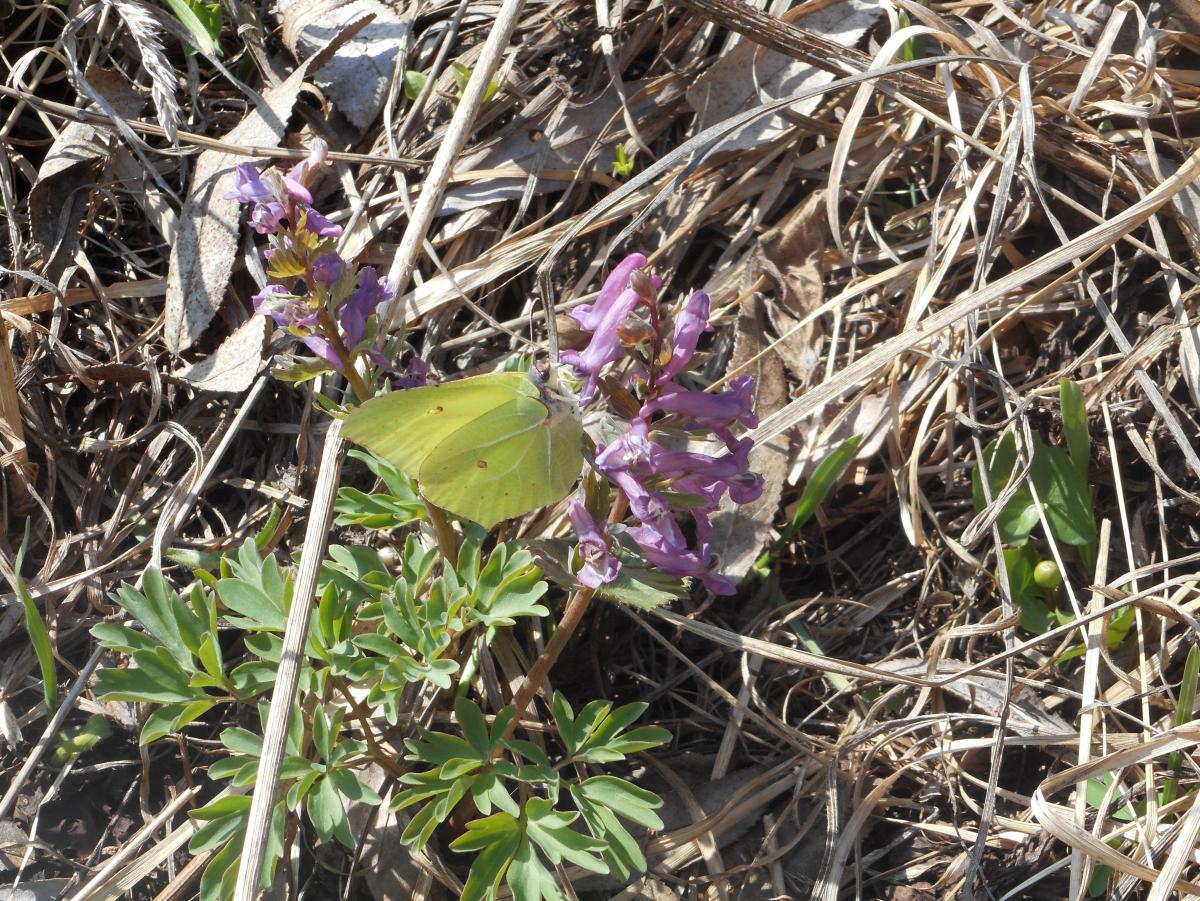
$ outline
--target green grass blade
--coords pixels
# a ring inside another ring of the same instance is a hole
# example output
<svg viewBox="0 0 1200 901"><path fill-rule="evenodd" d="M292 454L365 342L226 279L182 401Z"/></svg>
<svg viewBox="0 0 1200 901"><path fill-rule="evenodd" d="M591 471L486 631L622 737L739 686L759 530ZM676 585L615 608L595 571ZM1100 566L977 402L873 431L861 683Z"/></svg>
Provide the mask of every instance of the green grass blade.
<svg viewBox="0 0 1200 901"><path fill-rule="evenodd" d="M1086 408L1083 394L1076 383L1068 379L1061 379L1060 384L1060 403L1065 437L1070 458L1076 467L1086 479L1090 458L1090 435L1088 430Z"/></svg>
<svg viewBox="0 0 1200 901"><path fill-rule="evenodd" d="M1175 725L1180 726L1190 721L1196 697L1198 680L1200 680L1200 646L1192 645L1186 659L1178 697L1177 708L1175 714ZM1178 788L1178 779L1171 778L1165 781L1162 796L1164 804L1169 803L1175 798ZM1168 769L1178 770L1182 763L1182 756L1177 752L1173 752L1169 758Z"/></svg>
<svg viewBox="0 0 1200 901"><path fill-rule="evenodd" d="M863 435L855 435L844 442L821 461L806 484L792 519L784 534L784 540L790 539L815 513L852 461L863 439Z"/></svg>
<svg viewBox="0 0 1200 901"><path fill-rule="evenodd" d="M27 631L34 649L41 673L48 714L52 716L58 705L56 665L48 631L37 607L21 575L22 567L30 536L30 527L27 520L24 537L14 563L14 588L24 607Z"/></svg>
<svg viewBox="0 0 1200 901"><path fill-rule="evenodd" d="M207 56L216 57L220 56L219 49L208 28L184 0L162 0L179 21L187 30L192 39L196 49Z"/></svg>

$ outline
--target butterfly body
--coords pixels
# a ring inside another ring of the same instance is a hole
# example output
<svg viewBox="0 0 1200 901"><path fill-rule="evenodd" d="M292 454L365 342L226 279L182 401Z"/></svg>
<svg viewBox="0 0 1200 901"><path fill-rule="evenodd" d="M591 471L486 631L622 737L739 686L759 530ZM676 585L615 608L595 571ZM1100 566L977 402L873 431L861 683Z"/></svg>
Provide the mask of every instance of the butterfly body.
<svg viewBox="0 0 1200 901"><path fill-rule="evenodd" d="M576 406L533 375L505 372L391 393L368 401L349 414L343 433L346 437L367 447L419 482L422 493L431 502L455 514L488 526L556 502L569 492L582 468L582 428Z"/></svg>

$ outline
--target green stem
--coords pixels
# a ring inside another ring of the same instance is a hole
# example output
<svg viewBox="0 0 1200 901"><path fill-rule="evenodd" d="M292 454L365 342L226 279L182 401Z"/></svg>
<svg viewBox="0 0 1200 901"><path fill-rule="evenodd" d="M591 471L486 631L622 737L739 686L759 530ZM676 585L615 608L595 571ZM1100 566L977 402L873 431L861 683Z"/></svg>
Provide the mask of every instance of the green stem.
<svg viewBox="0 0 1200 901"><path fill-rule="evenodd" d="M318 314L318 319L323 336L329 341L338 355L345 363L342 371L349 382L360 403L370 399L374 395L354 366L355 357L347 348L338 331L332 315L328 310L322 309Z"/></svg>

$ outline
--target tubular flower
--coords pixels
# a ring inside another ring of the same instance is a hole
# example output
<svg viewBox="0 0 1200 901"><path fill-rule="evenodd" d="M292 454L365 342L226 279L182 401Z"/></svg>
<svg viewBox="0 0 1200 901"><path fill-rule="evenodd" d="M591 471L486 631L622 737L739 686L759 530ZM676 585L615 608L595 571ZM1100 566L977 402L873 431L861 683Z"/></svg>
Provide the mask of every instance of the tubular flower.
<svg viewBox="0 0 1200 901"><path fill-rule="evenodd" d="M569 506L569 515L578 539L577 549L584 565L576 575L582 585L592 588L597 588L616 579L621 567L619 560L611 554L608 541L600 526L593 518L584 504L574 499Z"/></svg>

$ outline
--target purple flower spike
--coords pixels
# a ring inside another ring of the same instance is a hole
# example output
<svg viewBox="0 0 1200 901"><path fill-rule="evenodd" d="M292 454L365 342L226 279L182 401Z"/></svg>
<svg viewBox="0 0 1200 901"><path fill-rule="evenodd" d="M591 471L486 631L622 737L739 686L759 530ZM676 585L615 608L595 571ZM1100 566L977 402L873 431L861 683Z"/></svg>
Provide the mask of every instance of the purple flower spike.
<svg viewBox="0 0 1200 901"><path fill-rule="evenodd" d="M330 253L322 256L313 264L312 275L315 282L330 287L336 284L345 269L345 263L337 253Z"/></svg>
<svg viewBox="0 0 1200 901"><path fill-rule="evenodd" d="M290 330L309 329L317 323L317 313L304 299L289 292L283 285L269 284L260 293L251 297L256 313L270 316L279 326Z"/></svg>
<svg viewBox="0 0 1200 901"><path fill-rule="evenodd" d="M577 500L573 500L569 507L569 515L578 538L578 550L584 564L577 576L581 584L591 588L597 588L615 580L620 570L620 561L611 554L608 543L603 532L584 505Z"/></svg>
<svg viewBox="0 0 1200 901"><path fill-rule="evenodd" d="M225 199L242 203L253 203L275 199L275 194L270 185L253 163L247 162L236 165L236 179L234 189L225 195Z"/></svg>
<svg viewBox="0 0 1200 901"><path fill-rule="evenodd" d="M577 321L584 330L593 332L598 329L607 311L630 286L630 279L633 272L644 267L648 259L638 252L628 256L616 265L606 280L594 304L578 306L568 314Z"/></svg>
<svg viewBox="0 0 1200 901"><path fill-rule="evenodd" d="M359 275L359 288L338 308L338 319L345 336L347 346L353 349L365 338L367 320L376 310L380 303L392 296L392 289L387 279L379 280L375 268L367 266L361 269Z"/></svg>
<svg viewBox="0 0 1200 901"><path fill-rule="evenodd" d="M677 414L692 419L695 427L710 430L723 430L733 423L738 422L749 428L757 427L758 420L753 411L755 379L751 376L743 375L732 379L729 391L714 394L686 389L673 384L664 385L658 396L647 402L640 413L645 420L655 412L660 411Z"/></svg>
<svg viewBox="0 0 1200 901"><path fill-rule="evenodd" d="M321 237L339 237L342 233L342 227L334 223L314 209L308 207L306 220L308 229Z"/></svg>
<svg viewBox="0 0 1200 901"><path fill-rule="evenodd" d="M700 334L710 329L709 320L711 305L711 298L706 292L697 291L690 298L684 308L676 318L671 358L662 372L663 381L672 379L686 367L695 353Z"/></svg>
<svg viewBox="0 0 1200 901"><path fill-rule="evenodd" d="M603 317L595 327L592 340L584 351L564 351L560 358L562 362L574 367L578 375L586 379L580 398L581 405L587 405L594 398L600 373L605 366L624 358L625 352L620 333L620 327L624 321L643 300L634 289L626 289L606 310Z"/></svg>

